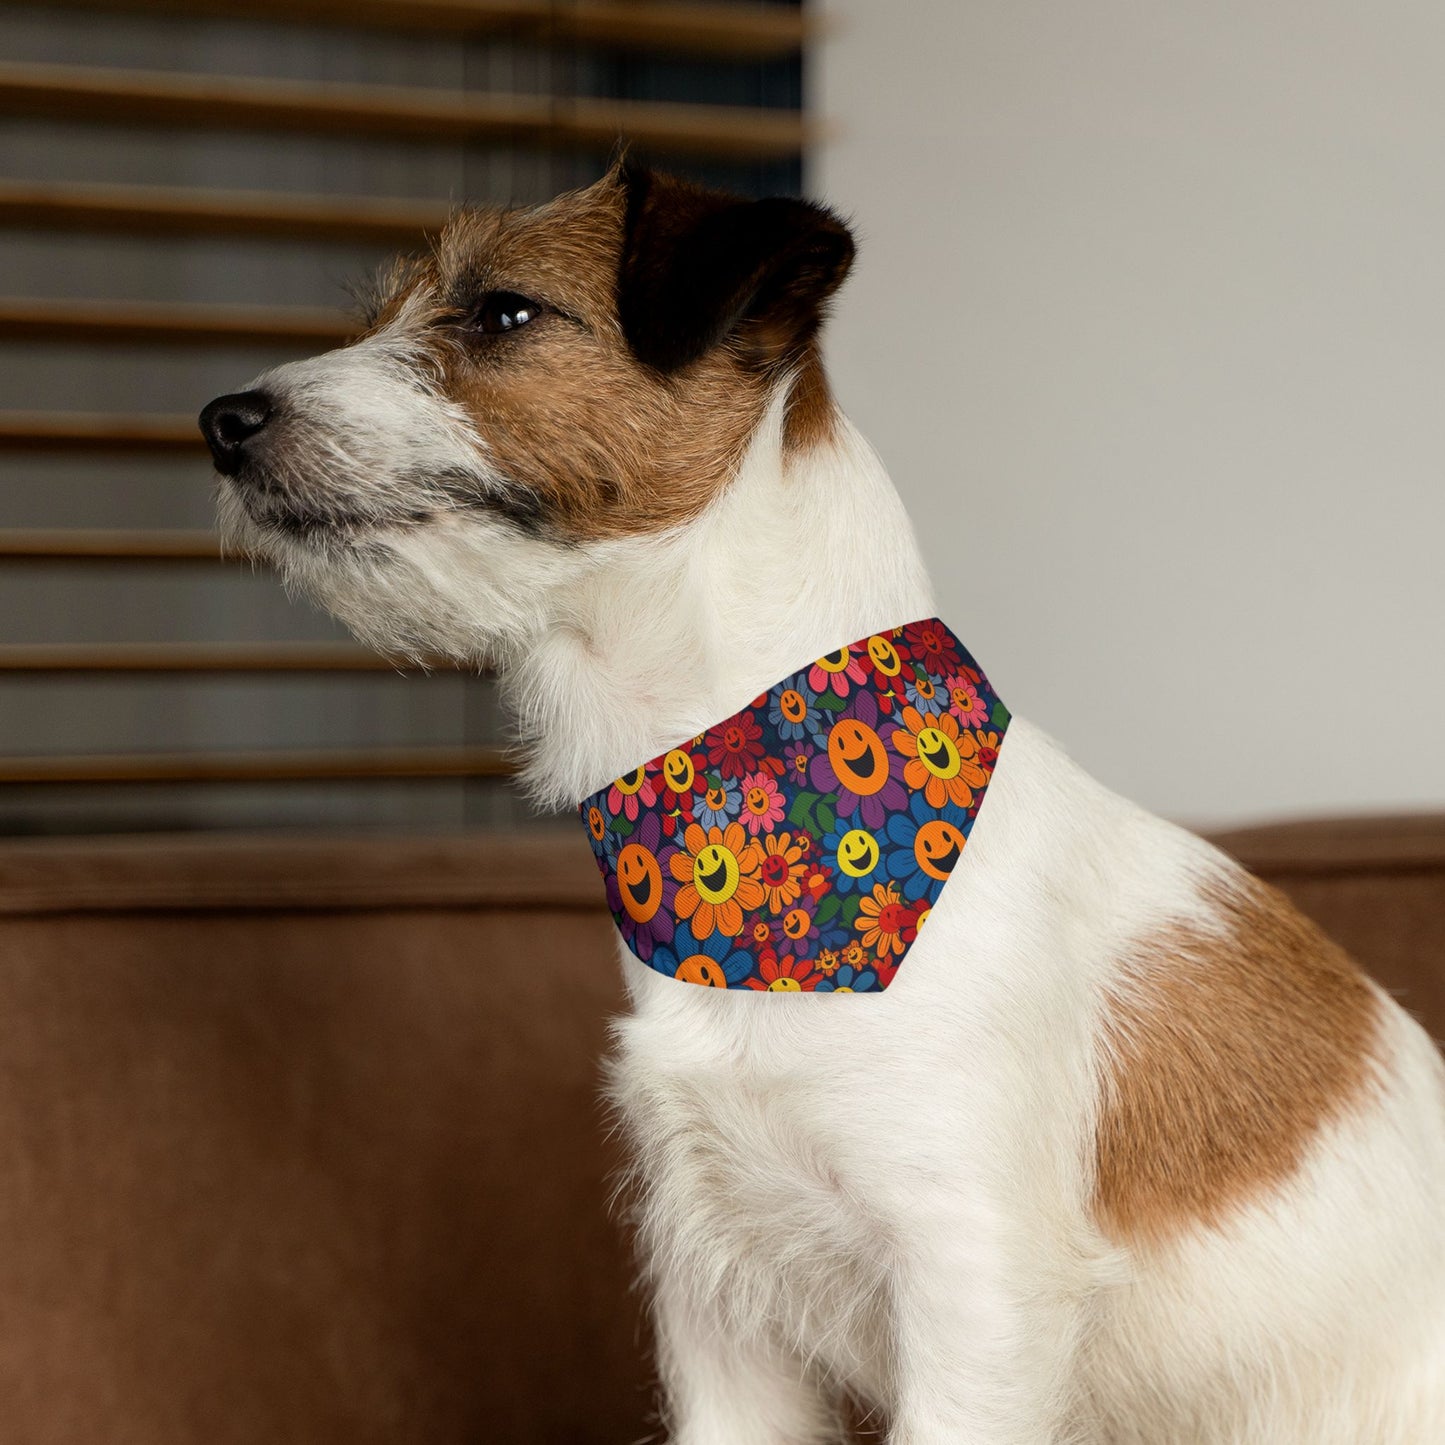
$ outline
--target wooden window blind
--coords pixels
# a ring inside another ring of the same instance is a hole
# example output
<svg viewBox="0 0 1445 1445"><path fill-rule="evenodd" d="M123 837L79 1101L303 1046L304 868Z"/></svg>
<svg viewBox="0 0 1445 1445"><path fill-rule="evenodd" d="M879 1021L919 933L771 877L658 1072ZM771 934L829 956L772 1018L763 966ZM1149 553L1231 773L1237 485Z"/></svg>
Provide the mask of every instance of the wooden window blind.
<svg viewBox="0 0 1445 1445"><path fill-rule="evenodd" d="M285 598L274 577L220 556L211 530L210 470L194 418L201 405L273 364L339 344L354 328L344 284L365 277L392 251L420 246L457 201L528 203L596 177L619 134L694 177L753 193L796 192L812 128L801 107L801 62L811 31L800 4L715 0L79 0L0 8L0 833L325 824L443 826L521 821L526 806L502 781L513 770L491 681L446 670L406 671L359 648L326 618Z"/></svg>

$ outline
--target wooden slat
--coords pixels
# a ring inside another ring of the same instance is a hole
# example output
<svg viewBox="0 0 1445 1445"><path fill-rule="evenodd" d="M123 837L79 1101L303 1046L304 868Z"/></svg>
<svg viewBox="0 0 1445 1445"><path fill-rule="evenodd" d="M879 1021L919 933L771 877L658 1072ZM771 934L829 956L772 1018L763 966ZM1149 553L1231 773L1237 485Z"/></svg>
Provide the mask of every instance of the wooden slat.
<svg viewBox="0 0 1445 1445"><path fill-rule="evenodd" d="M0 529L0 561L136 561L143 562L176 561L217 562L223 560L216 535L210 531L170 529L161 530L64 528L60 529Z"/></svg>
<svg viewBox="0 0 1445 1445"><path fill-rule="evenodd" d="M429 203L354 197L321 198L262 192L228 192L161 187L58 184L0 180L0 227L156 235L240 235L289 240L332 240L392 247L415 246L426 234L438 232L448 219L448 207Z"/></svg>
<svg viewBox="0 0 1445 1445"><path fill-rule="evenodd" d="M505 750L490 747L416 748L292 751L0 756L0 784L245 783L401 779L454 779L511 776L516 768Z"/></svg>
<svg viewBox="0 0 1445 1445"><path fill-rule="evenodd" d="M400 672L414 669L409 664L392 661L352 644L276 642L266 643L227 643L0 644L0 674L45 674L106 673L129 674L344 673Z"/></svg>
<svg viewBox="0 0 1445 1445"><path fill-rule="evenodd" d="M203 454L206 448L195 417L187 415L149 415L67 412L0 412L0 450L174 454Z"/></svg>
<svg viewBox="0 0 1445 1445"><path fill-rule="evenodd" d="M753 58L781 57L797 53L813 31L798 8L715 3L671 4L648 0L454 0L52 0L71 8L213 16L240 19L473 36L504 34L539 43L589 45Z"/></svg>
<svg viewBox="0 0 1445 1445"><path fill-rule="evenodd" d="M343 312L320 308L278 308L150 302L143 303L84 299L37 299L0 297L0 341L29 340L94 344L220 345L320 349L334 347L359 330L355 319Z"/></svg>
<svg viewBox="0 0 1445 1445"><path fill-rule="evenodd" d="M762 59L797 55L820 31L798 7L773 6L746 8L740 5L625 3L620 0L572 0L570 5L557 5L554 0L535 0L532 4L512 6L514 10L548 11L546 24L537 24L541 35L562 43L589 44L688 52L712 56L732 56Z"/></svg>
<svg viewBox="0 0 1445 1445"><path fill-rule="evenodd" d="M207 910L257 912L418 908L472 908L585 911L606 918L607 901L583 835L570 819L544 828L376 833L358 829L114 834L0 839L0 916Z"/></svg>
<svg viewBox="0 0 1445 1445"><path fill-rule="evenodd" d="M799 111L548 96L507 96L411 87L350 85L23 63L0 65L0 114L58 120L208 129L392 137L435 142L489 142L506 145L608 151L624 136L654 151L729 159L790 158L799 155L812 135Z"/></svg>

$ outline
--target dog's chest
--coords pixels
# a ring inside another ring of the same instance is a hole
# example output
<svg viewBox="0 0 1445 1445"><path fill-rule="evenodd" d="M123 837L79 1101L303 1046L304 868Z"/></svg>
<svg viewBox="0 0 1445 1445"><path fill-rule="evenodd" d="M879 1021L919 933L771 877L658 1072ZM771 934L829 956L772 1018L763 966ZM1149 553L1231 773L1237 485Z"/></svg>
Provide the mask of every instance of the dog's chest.
<svg viewBox="0 0 1445 1445"><path fill-rule="evenodd" d="M785 1001L732 998L725 1003L752 1005L711 1010L691 999L666 999L654 1010L646 1005L621 1025L612 1082L634 1147L648 1255L707 1287L737 1317L764 1322L784 1340L850 1379L878 1382L885 1310L884 1285L887 1244L870 1204L869 1108L860 1055L815 1011L806 1029Z"/></svg>

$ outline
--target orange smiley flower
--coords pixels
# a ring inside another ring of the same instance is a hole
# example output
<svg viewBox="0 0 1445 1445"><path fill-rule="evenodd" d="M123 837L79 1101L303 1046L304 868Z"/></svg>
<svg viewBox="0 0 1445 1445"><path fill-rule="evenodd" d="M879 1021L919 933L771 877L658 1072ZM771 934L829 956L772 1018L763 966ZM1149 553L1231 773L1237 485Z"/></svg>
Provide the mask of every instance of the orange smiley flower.
<svg viewBox="0 0 1445 1445"><path fill-rule="evenodd" d="M759 877L766 891L768 907L773 913L780 913L799 898L807 865L802 861L805 848L802 840L795 840L790 833L767 835L763 841L765 850L760 856Z"/></svg>
<svg viewBox="0 0 1445 1445"><path fill-rule="evenodd" d="M895 884L874 884L871 897L862 898L854 928L861 933L864 946L874 951L882 961L894 953L901 956L916 935L917 912L902 900Z"/></svg>
<svg viewBox="0 0 1445 1445"><path fill-rule="evenodd" d="M693 935L702 942L717 932L727 937L737 937L743 929L743 911L758 908L767 894L758 876L760 860L757 844L748 839L742 823L732 822L725 828L713 827L706 829L694 822L685 829L683 848L673 855L669 867L679 885L673 909L680 918L691 920Z"/></svg>
<svg viewBox="0 0 1445 1445"><path fill-rule="evenodd" d="M901 711L902 725L892 732L891 743L905 758L904 781L911 790L923 792L929 806L939 808L950 802L965 809L973 803L973 789L987 783L988 771L981 765L977 741L972 733L961 730L956 720L948 713L923 713L910 705Z"/></svg>

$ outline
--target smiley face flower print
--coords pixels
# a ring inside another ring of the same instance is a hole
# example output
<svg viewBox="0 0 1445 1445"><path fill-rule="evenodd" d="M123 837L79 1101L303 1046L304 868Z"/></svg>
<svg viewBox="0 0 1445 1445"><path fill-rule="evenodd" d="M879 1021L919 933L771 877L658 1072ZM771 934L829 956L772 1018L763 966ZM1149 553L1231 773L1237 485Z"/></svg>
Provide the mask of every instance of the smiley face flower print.
<svg viewBox="0 0 1445 1445"><path fill-rule="evenodd" d="M966 859L966 844L1001 754L1010 714L963 645L939 619L926 619L857 640L809 662L718 723L617 779L581 803L580 812L621 935L640 962L683 983L759 993L879 993L896 979L948 880Z"/></svg>

